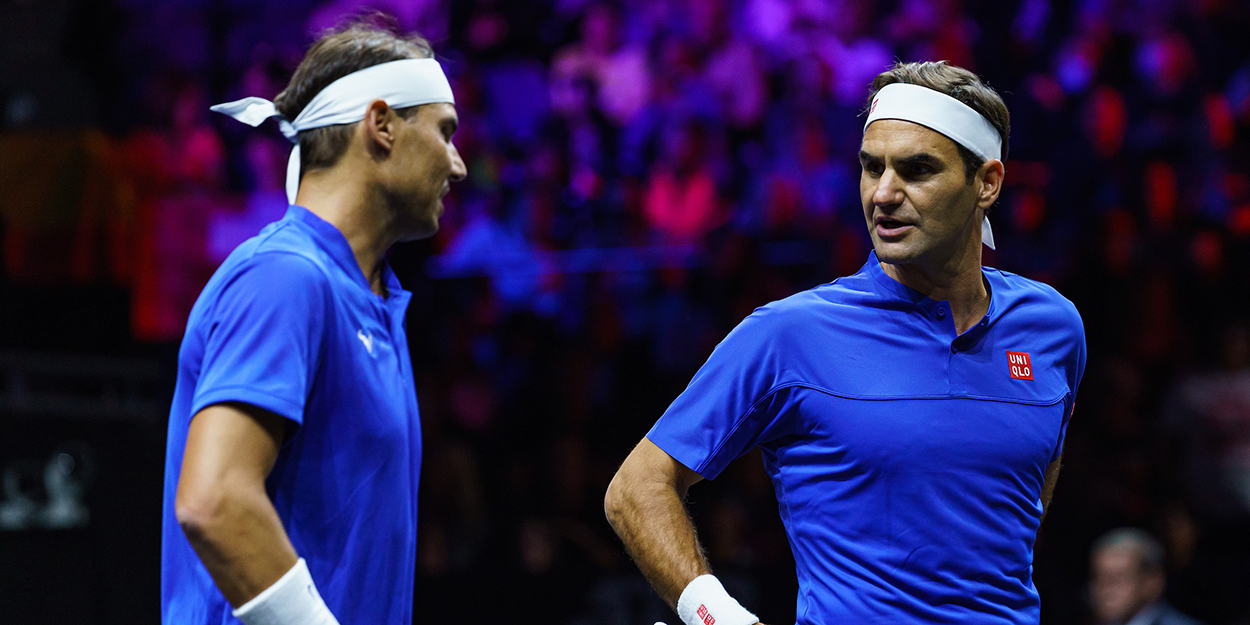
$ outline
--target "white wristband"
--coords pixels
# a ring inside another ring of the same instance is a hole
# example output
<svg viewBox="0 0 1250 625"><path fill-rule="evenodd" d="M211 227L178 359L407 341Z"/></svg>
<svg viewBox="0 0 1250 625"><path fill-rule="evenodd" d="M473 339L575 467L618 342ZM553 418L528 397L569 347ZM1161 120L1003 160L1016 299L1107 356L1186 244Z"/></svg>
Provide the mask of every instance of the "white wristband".
<svg viewBox="0 0 1250 625"><path fill-rule="evenodd" d="M324 603L314 584L304 559L300 558L296 565L271 586L231 613L246 625L339 625L337 620Z"/></svg>
<svg viewBox="0 0 1250 625"><path fill-rule="evenodd" d="M758 618L744 608L726 592L720 581L714 575L706 574L695 578L684 589L678 601L677 613L686 625L753 625L758 622Z"/></svg>

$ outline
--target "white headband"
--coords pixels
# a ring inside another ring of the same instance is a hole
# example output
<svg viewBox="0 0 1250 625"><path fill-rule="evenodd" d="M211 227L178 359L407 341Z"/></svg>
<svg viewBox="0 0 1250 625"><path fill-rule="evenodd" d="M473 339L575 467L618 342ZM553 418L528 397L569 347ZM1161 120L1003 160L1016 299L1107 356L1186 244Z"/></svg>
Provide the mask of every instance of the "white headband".
<svg viewBox="0 0 1250 625"><path fill-rule="evenodd" d="M947 137L986 160L1001 160L1002 138L995 127L983 116L962 102L938 91L917 85L894 83L884 87L878 91L871 104L864 131L876 120L891 119L906 121L925 126ZM982 225L982 241L991 249L996 249L988 217L984 217Z"/></svg>
<svg viewBox="0 0 1250 625"><path fill-rule="evenodd" d="M283 135L295 144L288 162L286 185L288 201L294 204L300 178L300 149L298 139L299 132L315 128L358 122L364 119L369 103L381 99L394 110L431 103L455 103L449 83L437 61L431 58L398 60L371 66L338 79L319 92L293 121L286 120L271 101L258 97L251 97L210 107L212 111L222 113L255 127L271 117L277 117Z"/></svg>

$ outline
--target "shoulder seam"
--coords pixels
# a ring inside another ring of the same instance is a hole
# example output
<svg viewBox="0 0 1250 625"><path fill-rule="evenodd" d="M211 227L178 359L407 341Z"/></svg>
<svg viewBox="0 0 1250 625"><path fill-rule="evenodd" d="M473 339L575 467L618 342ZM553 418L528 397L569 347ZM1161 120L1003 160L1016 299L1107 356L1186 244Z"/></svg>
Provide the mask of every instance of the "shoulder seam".
<svg viewBox="0 0 1250 625"><path fill-rule="evenodd" d="M1073 393L1067 387L1059 396L1048 400L1026 400L1011 398L968 394L964 395L910 395L888 396L861 396L837 392L806 382L788 382L773 387L763 394L747 409L735 419L734 425L729 429L729 435L723 438L705 461L701 463L697 471L701 473L713 459L717 458L721 450L750 414L754 413L761 404L780 391L792 388L804 388L836 397L859 401L931 400L958 400L962 399L1043 407L1055 405L1064 401Z"/></svg>
<svg viewBox="0 0 1250 625"><path fill-rule="evenodd" d="M859 401L931 400L948 400L967 399L977 401L985 401L1033 406L1052 406L1061 402L1071 395L1071 389L1065 388L1062 394L1052 399L1042 400L1026 400L1013 398L966 394L962 395L909 395L887 396L862 396L838 392L807 382L787 382L773 387L763 394L736 418L729 435L720 442L706 461L701 464L700 470L705 469L712 459L716 458L725 444L741 426L748 416L756 411L761 404L780 391L792 388L804 388L836 397Z"/></svg>
<svg viewBox="0 0 1250 625"><path fill-rule="evenodd" d="M316 272L324 277L328 278L329 276L326 270L322 265L318 263L307 254L292 250L278 249L270 249L266 250L255 250L246 258L245 263L252 264L257 257L267 255L283 255L299 259L312 268L316 270Z"/></svg>
<svg viewBox="0 0 1250 625"><path fill-rule="evenodd" d="M326 271L317 263L312 260L309 255L300 251L285 249L264 248L263 246L279 233L288 228L292 227L292 224L285 220L277 222L276 228L270 232L265 234L261 241L260 240L246 259L250 261L253 258L265 254L286 254L291 256L303 258L323 273Z"/></svg>

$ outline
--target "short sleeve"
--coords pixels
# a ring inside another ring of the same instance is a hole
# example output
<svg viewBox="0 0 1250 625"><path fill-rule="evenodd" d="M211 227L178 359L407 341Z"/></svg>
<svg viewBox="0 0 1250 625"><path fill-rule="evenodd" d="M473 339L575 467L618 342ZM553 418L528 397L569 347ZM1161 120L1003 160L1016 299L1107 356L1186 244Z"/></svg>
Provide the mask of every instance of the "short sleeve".
<svg viewBox="0 0 1250 625"><path fill-rule="evenodd" d="M282 253L262 253L250 258L222 288L207 315L204 342L204 354L195 393L191 415L212 404L230 401L244 402L273 412L301 425L305 406L321 358L330 300L328 279L310 260L294 254Z"/></svg>
<svg viewBox="0 0 1250 625"><path fill-rule="evenodd" d="M682 393L670 406L649 432L647 438L679 462L708 479L714 479L731 462L758 444L786 433L784 402L774 400L773 394L785 387L785 357L787 346L785 327L777 312L766 307L758 310L740 324L719 344Z"/></svg>
<svg viewBox="0 0 1250 625"><path fill-rule="evenodd" d="M1075 307L1070 304L1074 338L1070 353L1065 363L1069 387L1071 391L1065 403L1064 410L1064 415L1055 449L1050 459L1052 463L1062 455L1067 429L1074 414L1077 394L1086 363L1086 343L1083 322Z"/></svg>

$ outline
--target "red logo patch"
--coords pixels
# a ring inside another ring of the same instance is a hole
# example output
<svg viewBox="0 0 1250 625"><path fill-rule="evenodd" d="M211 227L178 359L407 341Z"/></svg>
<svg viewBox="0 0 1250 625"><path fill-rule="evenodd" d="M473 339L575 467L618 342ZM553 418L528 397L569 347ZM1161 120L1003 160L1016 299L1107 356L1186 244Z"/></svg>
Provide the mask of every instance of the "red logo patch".
<svg viewBox="0 0 1250 625"><path fill-rule="evenodd" d="M697 614L702 621L703 621L704 625L714 625L715 621L715 618L711 616L708 610L705 605L700 605L697 611Z"/></svg>
<svg viewBox="0 0 1250 625"><path fill-rule="evenodd" d="M870 110L870 114L874 112L877 105L879 101L879 99L874 99L871 105Z"/></svg>
<svg viewBox="0 0 1250 625"><path fill-rule="evenodd" d="M1023 352L1008 351L1006 351L1010 370L1011 379L1029 380L1033 380L1033 371L1031 365L1030 354Z"/></svg>

